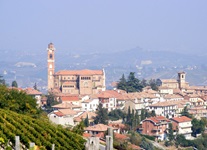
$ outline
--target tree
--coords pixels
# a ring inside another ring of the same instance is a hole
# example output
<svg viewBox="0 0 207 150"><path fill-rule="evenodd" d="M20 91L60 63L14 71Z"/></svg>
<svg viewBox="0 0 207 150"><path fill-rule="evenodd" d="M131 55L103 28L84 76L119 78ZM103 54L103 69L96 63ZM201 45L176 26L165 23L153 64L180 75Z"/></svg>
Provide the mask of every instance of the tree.
<svg viewBox="0 0 207 150"><path fill-rule="evenodd" d="M15 81L12 82L12 87L16 87L17 89L18 85L16 81Z"/></svg>
<svg viewBox="0 0 207 150"><path fill-rule="evenodd" d="M128 92L138 92L142 91L143 86L141 85L140 80L135 77L135 72L130 72L129 76L128 77L127 86L128 84L127 88L128 86L127 91Z"/></svg>
<svg viewBox="0 0 207 150"><path fill-rule="evenodd" d="M141 120L142 122L145 118L145 110L143 109L141 109Z"/></svg>
<svg viewBox="0 0 207 150"><path fill-rule="evenodd" d="M6 85L5 80L4 81L3 76L0 75L0 85Z"/></svg>
<svg viewBox="0 0 207 150"><path fill-rule="evenodd" d="M185 116L189 118L192 118L192 116L188 111L187 106L185 106L181 113L182 116Z"/></svg>
<svg viewBox="0 0 207 150"><path fill-rule="evenodd" d="M142 140L141 136L136 132L132 132L130 137L130 141L131 143L136 145L139 146L141 144Z"/></svg>
<svg viewBox="0 0 207 150"><path fill-rule="evenodd" d="M87 116L84 120L84 126L87 127L89 126L89 122L88 115Z"/></svg>
<svg viewBox="0 0 207 150"><path fill-rule="evenodd" d="M100 103L98 107L97 113L97 117L96 115L94 122L96 124L102 123L100 124L107 124L108 122L108 112L106 108L103 108L103 105Z"/></svg>
<svg viewBox="0 0 207 150"><path fill-rule="evenodd" d="M79 124L74 127L73 126L72 132L73 132L82 136L84 132L84 126L85 128L84 123L82 120Z"/></svg>
<svg viewBox="0 0 207 150"><path fill-rule="evenodd" d="M174 139L173 128L172 123L169 123L169 127L167 136L169 141L172 142Z"/></svg>
<svg viewBox="0 0 207 150"><path fill-rule="evenodd" d="M35 90L39 90L37 88L37 84L35 83L33 87Z"/></svg>
<svg viewBox="0 0 207 150"><path fill-rule="evenodd" d="M155 110L152 110L151 115L152 117L156 117L156 115Z"/></svg>
<svg viewBox="0 0 207 150"><path fill-rule="evenodd" d="M192 135L196 137L196 135L201 133L205 130L206 122L205 121L201 119L202 120L199 120L195 118L193 118L192 123Z"/></svg>
<svg viewBox="0 0 207 150"><path fill-rule="evenodd" d="M108 113L108 116L110 120L114 120L125 119L126 117L126 113L119 109L115 109L113 110Z"/></svg>
<svg viewBox="0 0 207 150"><path fill-rule="evenodd" d="M17 112L21 114L26 114L30 115L35 116L38 114L40 114L40 110L37 107L36 99L31 97L32 96L27 95L25 92L19 91L15 89L9 89L6 87L2 85L0 85L0 108L5 109L7 109L12 111Z"/></svg>
<svg viewBox="0 0 207 150"><path fill-rule="evenodd" d="M151 79L150 81L149 79L149 86L150 86L152 90L158 91L158 87L156 83L156 80L155 79Z"/></svg>
<svg viewBox="0 0 207 150"><path fill-rule="evenodd" d="M121 89L127 91L127 84L124 74L123 74L118 84L117 85L117 89Z"/></svg>
<svg viewBox="0 0 207 150"><path fill-rule="evenodd" d="M46 107L48 112L51 112L53 110L52 106L60 103L60 101L59 103L56 99L55 101L55 95L52 93L48 93L50 94L46 95L47 99L47 104L44 106Z"/></svg>

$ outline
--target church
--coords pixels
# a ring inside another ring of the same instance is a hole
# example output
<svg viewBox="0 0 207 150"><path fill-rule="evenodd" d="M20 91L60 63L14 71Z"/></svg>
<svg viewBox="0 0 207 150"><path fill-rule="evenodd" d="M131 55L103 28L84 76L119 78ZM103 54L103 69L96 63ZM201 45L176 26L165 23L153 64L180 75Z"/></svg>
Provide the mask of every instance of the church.
<svg viewBox="0 0 207 150"><path fill-rule="evenodd" d="M89 69L81 70L61 70L57 72L55 72L55 48L52 42L48 44L47 53L47 59L48 67L47 65L48 75L48 91L51 91L55 89L60 91L61 93L70 94L79 94L83 95L90 94L95 94L100 92L101 91L105 91L105 73L104 69L102 70L87 70Z"/></svg>

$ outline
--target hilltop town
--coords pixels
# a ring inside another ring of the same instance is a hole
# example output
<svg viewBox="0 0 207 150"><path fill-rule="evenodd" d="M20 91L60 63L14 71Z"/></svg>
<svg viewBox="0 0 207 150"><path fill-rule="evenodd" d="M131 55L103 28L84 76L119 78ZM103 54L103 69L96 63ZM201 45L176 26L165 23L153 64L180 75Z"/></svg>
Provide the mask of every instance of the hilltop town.
<svg viewBox="0 0 207 150"><path fill-rule="evenodd" d="M207 122L206 118L207 112L207 87L203 86L191 86L186 80L186 73L181 71L177 73L177 78L173 79L161 79L148 81L144 84L135 77L134 73L130 73L128 78L122 77L119 82L114 83L114 89L107 89L105 83L106 79L104 70L91 70L87 69L81 70L60 70L55 72L55 46L51 43L47 47L48 57L47 61L48 65L48 95L44 95L36 89L29 88L24 91L36 98L38 106L47 112L49 120L53 123L64 127L79 128L84 125L82 137L91 140L97 138L100 143L108 143L107 134L111 129L114 134L114 147L118 149L146 149L148 145L152 149L172 149L185 147L198 148L203 146L196 143L195 141L201 138L205 139L206 135L205 136Z"/></svg>

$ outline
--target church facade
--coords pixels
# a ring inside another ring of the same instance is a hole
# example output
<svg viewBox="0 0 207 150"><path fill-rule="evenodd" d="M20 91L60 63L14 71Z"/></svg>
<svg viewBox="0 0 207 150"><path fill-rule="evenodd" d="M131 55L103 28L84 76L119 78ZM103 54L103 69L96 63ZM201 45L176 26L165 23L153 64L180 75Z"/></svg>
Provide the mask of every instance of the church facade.
<svg viewBox="0 0 207 150"><path fill-rule="evenodd" d="M99 92L100 91L105 91L105 73L104 69L102 70L87 70L89 69L81 70L61 70L57 72L55 72L55 48L54 46L51 42L48 46L47 51L47 55L48 55L47 59L48 67L47 65L48 71L48 91L52 90L57 89L61 91L61 93L72 94L82 94L80 95L89 94L95 94Z"/></svg>

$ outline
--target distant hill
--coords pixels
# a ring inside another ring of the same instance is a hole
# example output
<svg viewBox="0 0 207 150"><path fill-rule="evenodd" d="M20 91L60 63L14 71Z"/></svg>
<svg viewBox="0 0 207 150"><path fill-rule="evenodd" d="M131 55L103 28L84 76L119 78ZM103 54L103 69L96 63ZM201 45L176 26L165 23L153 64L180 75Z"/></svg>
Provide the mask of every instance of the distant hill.
<svg viewBox="0 0 207 150"><path fill-rule="evenodd" d="M14 147L15 141L14 142L15 136L20 136L20 141L24 148L25 145L27 149L29 148L29 144L30 142L34 142L39 148L43 150L50 149L52 148L52 144L55 144L55 149L68 150L80 150L84 149L84 144L85 140L80 136L69 131L59 126L55 126L51 124L46 120L39 119L35 119L25 115L21 115L14 112L8 110L0 109L0 132L1 144L0 149L4 149L8 142L9 141L11 142L9 146Z"/></svg>
<svg viewBox="0 0 207 150"><path fill-rule="evenodd" d="M198 85L199 84L205 84L206 82L207 67L206 62L206 54L193 54L183 53L164 51L149 51L138 47L129 50L113 52L103 53L92 52L88 53L87 52L69 51L56 50L55 55L55 63L56 71L66 69L70 70L79 69L100 69L104 68L106 72L106 76L107 86L110 86L111 82L119 80L122 74L128 75L130 71L131 72L136 72L137 77L141 79L144 78L148 79L153 78L169 78L176 77L177 71L183 71L187 72L187 80L192 84ZM43 50L39 53L32 51L3 51L0 57L1 62L0 71L1 75L6 69L7 74L4 75L7 81L10 83L15 79L18 81L19 85L24 87L33 86L36 82L40 89L41 90L46 88L47 82L47 51ZM30 64L35 64L36 68L27 66L29 65L18 67L14 66L19 62L27 62Z"/></svg>

